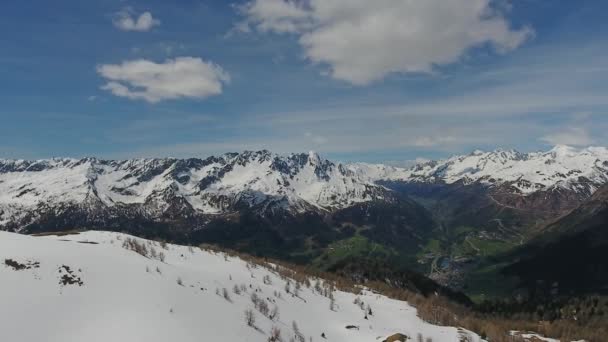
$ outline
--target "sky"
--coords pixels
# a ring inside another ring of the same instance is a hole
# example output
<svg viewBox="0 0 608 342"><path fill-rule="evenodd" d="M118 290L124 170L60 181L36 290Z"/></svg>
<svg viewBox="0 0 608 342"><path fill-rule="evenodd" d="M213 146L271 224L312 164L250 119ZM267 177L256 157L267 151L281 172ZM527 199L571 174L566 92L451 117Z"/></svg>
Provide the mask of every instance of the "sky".
<svg viewBox="0 0 608 342"><path fill-rule="evenodd" d="M345 161L362 161L398 164L419 158L441 158L478 149L514 148L523 151L546 150L557 144L577 146L608 145L608 23L605 19L608 2L600 0L555 1L543 0L375 0L98 0L4 1L0 14L0 158L96 157L121 159L140 157L202 157L232 151L267 149L282 154L315 150L325 157Z"/></svg>

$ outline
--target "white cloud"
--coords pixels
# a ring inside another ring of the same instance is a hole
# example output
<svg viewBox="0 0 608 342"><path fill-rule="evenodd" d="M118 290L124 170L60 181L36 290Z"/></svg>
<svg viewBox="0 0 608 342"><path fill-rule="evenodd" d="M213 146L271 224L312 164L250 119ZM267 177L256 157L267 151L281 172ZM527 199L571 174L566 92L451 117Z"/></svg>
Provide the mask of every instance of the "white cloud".
<svg viewBox="0 0 608 342"><path fill-rule="evenodd" d="M312 22L311 13L302 7L300 3L292 0L255 0L247 3L239 8L242 13L247 16L247 20L237 24L237 29L244 32L250 32L251 28L249 23L253 24L259 31L264 32L291 33L297 33L304 29L312 26Z"/></svg>
<svg viewBox="0 0 608 342"><path fill-rule="evenodd" d="M380 0L252 0L239 8L246 21L237 25L244 32L254 29L260 32L290 33L298 35L306 57L314 63L328 66L330 75L336 79L344 80L356 85L364 85L381 79L392 73L430 73L436 66L456 62L472 47L488 44L501 54L517 48L534 33L527 27L517 30L512 29L502 14L491 7L490 0L428 0L422 1Z"/></svg>
<svg viewBox="0 0 608 342"><path fill-rule="evenodd" d="M206 62L199 58L189 57L181 57L173 59L169 59L162 63L157 63L143 59L126 61L121 64L113 64L101 65L97 67L97 72L108 81L102 88L117 96L133 99L142 99L149 102L154 103L164 100L183 98L205 98L222 93L223 85L230 80L229 74L219 66L211 62Z"/></svg>
<svg viewBox="0 0 608 342"><path fill-rule="evenodd" d="M541 141L554 145L562 145L583 146L587 146L593 144L594 140L587 130L581 127L572 127L564 130L547 135L541 138Z"/></svg>
<svg viewBox="0 0 608 342"><path fill-rule="evenodd" d="M126 31L132 31L145 32L151 30L155 26L160 25L160 21L152 16L152 15L149 11L144 12L138 16L134 14L132 8L125 8L115 14L113 19L113 23L115 27L121 30Z"/></svg>

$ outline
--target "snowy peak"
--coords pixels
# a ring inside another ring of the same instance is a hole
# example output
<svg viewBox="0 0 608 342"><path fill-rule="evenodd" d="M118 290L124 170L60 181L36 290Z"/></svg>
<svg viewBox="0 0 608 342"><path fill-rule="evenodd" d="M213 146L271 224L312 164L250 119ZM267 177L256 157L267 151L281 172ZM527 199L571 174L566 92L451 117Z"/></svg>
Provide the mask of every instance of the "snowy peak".
<svg viewBox="0 0 608 342"><path fill-rule="evenodd" d="M541 191L568 189L574 191L583 198L590 196L600 186L608 182L608 150L600 146L580 149L564 146L557 146L546 152L521 153L515 150L475 151L467 155L454 156L444 160L426 162L407 168L362 163L342 164L323 159L315 152L282 155L274 154L266 150L227 154L205 158L176 159L172 158L117 160L57 158L31 161L19 160L0 160L0 228L18 230L51 213L54 217L76 208L86 213L88 222L93 220L103 226L106 218L128 213L127 217L143 216L147 219L189 217L230 213L248 208L260 213L300 213L312 211L324 212L342 209L361 203L376 201L393 201L396 194L377 184L378 181L399 181L420 183L467 184L479 184L525 195Z"/></svg>
<svg viewBox="0 0 608 342"><path fill-rule="evenodd" d="M392 168L384 166L372 166L364 164L355 164L350 166L356 173L369 175L370 179L379 180L400 180L410 182L433 183L445 183L450 184L458 182L469 183L479 183L491 186L506 186L516 192L528 194L541 190L560 189L570 189L590 195L601 185L608 182L608 149L601 147L591 147L580 149L562 145L557 146L546 152L523 153L513 150L498 150L487 152L477 150L467 155L454 156L444 160L425 162L409 168Z"/></svg>
<svg viewBox="0 0 608 342"><path fill-rule="evenodd" d="M34 211L41 206L54 208L92 203L110 208L129 206L143 206L142 210L152 216L161 216L169 210L174 213L197 212L203 214L218 214L244 207L301 212L309 210L331 210L343 208L358 203L385 197L387 190L349 171L344 166L321 158L317 153L280 155L263 150L212 156L205 159L137 159L120 161L91 158L76 159L60 158L33 161L15 160L0 160L0 224L10 221L15 212Z"/></svg>

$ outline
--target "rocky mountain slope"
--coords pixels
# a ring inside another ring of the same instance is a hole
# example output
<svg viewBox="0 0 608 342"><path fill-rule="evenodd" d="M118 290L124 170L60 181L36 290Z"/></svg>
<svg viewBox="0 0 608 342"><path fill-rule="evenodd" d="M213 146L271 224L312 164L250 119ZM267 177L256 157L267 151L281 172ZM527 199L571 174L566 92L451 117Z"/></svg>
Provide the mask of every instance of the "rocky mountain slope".
<svg viewBox="0 0 608 342"><path fill-rule="evenodd" d="M436 183L451 184L458 183L467 184L478 183L491 187L500 187L515 193L527 195L540 191L547 191L553 189L571 190L588 197L600 186L608 181L608 149L601 147L590 147L583 149L578 149L566 146L557 146L546 152L521 153L514 150L496 150L491 152L475 151L468 155L454 156L444 160L426 162L407 169L391 167L383 165L354 164L349 167L360 176L375 180L396 180L414 183Z"/></svg>
<svg viewBox="0 0 608 342"><path fill-rule="evenodd" d="M537 234L536 229L574 209L593 194L597 189L608 182L608 149L601 147L591 147L580 149L564 146L558 146L546 152L521 153L513 150L486 152L476 151L468 155L456 156L443 160L426 162L407 169L402 169L380 165L356 164L351 166L352 171L362 177L366 175L389 188L418 200L427 206L444 225L453 227L464 226L476 227L499 234L521 239L526 235Z"/></svg>
<svg viewBox="0 0 608 342"><path fill-rule="evenodd" d="M539 236L528 244L505 257L517 261L505 268L504 274L515 276L520 280L520 286L538 295L545 296L550 295L579 293L608 293L608 185L601 188L592 196L569 214L543 228L543 234Z"/></svg>
<svg viewBox="0 0 608 342"><path fill-rule="evenodd" d="M417 317L417 310L405 302L397 301L364 289L359 295L336 290L330 282L317 278L291 278L285 269L264 266L221 253L190 247L159 243L122 234L105 232L89 232L73 235L36 237L0 232L0 303L0 330L5 341L44 341L212 341L382 341L391 336L397 341L399 336L434 341L480 341L479 336L463 329L428 324Z"/></svg>
<svg viewBox="0 0 608 342"><path fill-rule="evenodd" d="M543 205L545 211L572 209L574 203L589 197L597 188L608 181L608 149L596 147L579 150L563 146L558 146L549 151L523 154L516 151L475 152L465 156L455 156L445 160L423 163L408 169L358 163L352 164L341 164L322 159L315 153L281 156L265 151L234 153L203 159L140 159L120 161L93 159L56 159L32 161L14 160L0 160L0 227L18 231L51 212L56 215L64 211L79 210L93 219L116 214L122 211L149 218L222 214L246 208L254 208L260 213L282 211L297 213L316 211L333 211L372 201L393 201L395 193L375 183L380 182L399 182L421 187L428 193L431 184L462 186L478 185L491 190L492 200L505 207L522 208L532 205ZM564 201L546 201L546 194L556 193Z"/></svg>
<svg viewBox="0 0 608 342"><path fill-rule="evenodd" d="M476 151L468 155L456 156L443 160L426 162L408 169L404 169L381 165L355 164L349 167L362 177L367 176L388 188L415 200L431 213L438 229L434 230L419 255L418 262L426 267L425 273L439 283L465 292L474 298L485 298L499 293L488 293L489 288L498 289L504 286L488 273L488 267L496 262L491 259L504 253L526 245L529 241L542 238L548 233L546 226L574 210L596 193L598 188L606 184L608 175L608 150L601 147L592 147L579 149L563 146L558 146L546 152L521 153L516 151L497 150L490 152Z"/></svg>
<svg viewBox="0 0 608 342"><path fill-rule="evenodd" d="M114 216L136 216L152 220L167 217L188 217L229 213L245 208L251 208L262 214L280 211L295 213L335 210L374 200L391 201L391 193L382 187L358 177L342 165L323 160L316 153L279 156L266 151L227 154L205 159L141 159L121 161L101 160L92 158L78 159L56 159L32 161L12 160L0 160L0 225L6 229L19 231L49 216L58 216L67 212L80 212L81 222L105 220Z"/></svg>

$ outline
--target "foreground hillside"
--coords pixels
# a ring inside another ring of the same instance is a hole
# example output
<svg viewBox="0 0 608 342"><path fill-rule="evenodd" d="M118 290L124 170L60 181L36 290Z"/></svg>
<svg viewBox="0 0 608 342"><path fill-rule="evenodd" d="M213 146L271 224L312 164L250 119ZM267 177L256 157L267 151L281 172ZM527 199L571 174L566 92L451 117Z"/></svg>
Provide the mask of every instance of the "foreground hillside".
<svg viewBox="0 0 608 342"><path fill-rule="evenodd" d="M0 293L0 330L4 339L11 341L235 341L272 341L272 333L280 330L283 340L310 341L379 341L398 333L416 339L420 337L427 341L480 341L479 336L461 329L436 326L423 322L409 304L366 291L356 294L339 291L327 282L317 279L295 281L284 276L285 272L279 272L230 256L190 247L163 244L116 233L102 232L89 232L72 235L36 237L0 232L0 282L2 286Z"/></svg>

